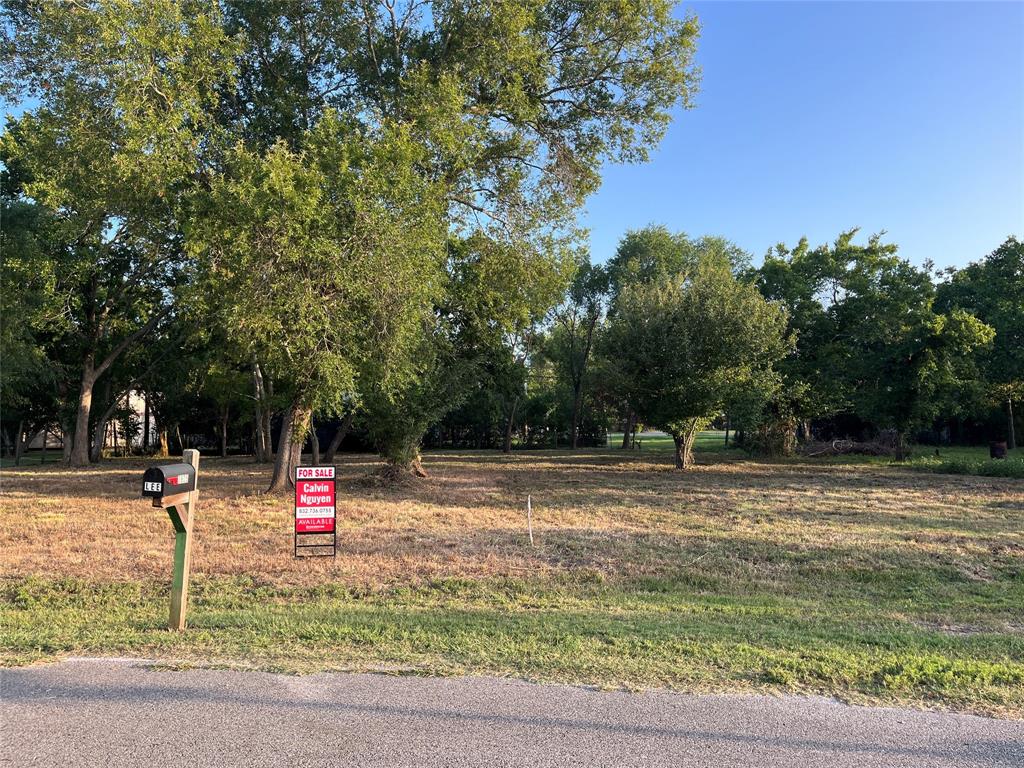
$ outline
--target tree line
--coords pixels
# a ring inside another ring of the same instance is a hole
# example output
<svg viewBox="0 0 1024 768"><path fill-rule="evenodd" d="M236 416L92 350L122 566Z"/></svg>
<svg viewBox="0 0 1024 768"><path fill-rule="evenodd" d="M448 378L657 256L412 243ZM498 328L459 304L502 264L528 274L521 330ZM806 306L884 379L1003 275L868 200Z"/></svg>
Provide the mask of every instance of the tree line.
<svg viewBox="0 0 1024 768"><path fill-rule="evenodd" d="M689 465L696 433L713 423L732 428L741 446L763 455L791 455L802 440L886 435L896 456L905 456L909 441L919 438L938 443L1007 440L1012 450L1022 419L1013 407L1024 389L1024 245L1011 236L992 253L962 269L936 270L931 262L919 267L898 256L896 246L875 235L858 244L856 229L841 233L834 242L813 248L803 239L793 248L777 245L754 268L750 255L723 237L690 238L657 225L627 233L605 264L582 263L561 302L537 330L529 353L516 368L511 355L492 367L494 377L461 406L446 414L427 436L434 445L510 448L513 434L521 446L605 445L608 427L621 428L625 448L638 425L663 429L675 439L677 467Z"/></svg>
<svg viewBox="0 0 1024 768"><path fill-rule="evenodd" d="M912 266L878 235L859 245L853 230L824 246L777 246L754 268L750 255L723 237L692 238L655 225L627 233L605 263L592 262L574 221L604 162L641 162L657 144L674 108L689 106L696 89L696 18L675 19L670 2L541 0L521 3L334 0L250 3L239 0L85 0L69 4L5 3L2 96L30 105L0 138L2 225L2 397L4 433L20 445L45 428L63 432L67 463L79 467L100 459L107 425L116 420L126 435L150 429L126 403L130 392L144 393L162 453L200 433L274 463L272 489L285 487L306 445L323 462L354 436L386 458L389 474L421 473L420 446L495 447L603 444L609 427L653 426L672 434L679 468L691 463L694 436L713 421L725 419L751 451L786 453L813 435L892 431L900 453L920 429L1012 439L1024 368L1024 255L1015 238L961 271Z"/></svg>

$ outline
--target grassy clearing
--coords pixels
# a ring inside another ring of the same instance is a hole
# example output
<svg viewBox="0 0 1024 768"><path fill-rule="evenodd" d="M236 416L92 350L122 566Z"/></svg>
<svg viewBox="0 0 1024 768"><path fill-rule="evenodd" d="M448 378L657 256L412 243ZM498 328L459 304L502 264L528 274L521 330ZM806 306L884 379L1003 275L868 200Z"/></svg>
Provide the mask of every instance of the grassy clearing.
<svg viewBox="0 0 1024 768"><path fill-rule="evenodd" d="M813 459L817 462L841 464L875 464L943 474L953 474L1024 479L1024 450L1011 451L1006 460L994 460L989 458L988 446L947 446L939 448L932 446L915 446L909 459L901 463L887 457L862 456L854 455ZM740 450L731 445L726 449L723 431L708 431L700 434L695 444L695 452L720 454L719 458L739 455ZM672 438L660 436L643 437L641 450L659 453L674 451ZM621 444L622 434L610 435L610 444L616 446ZM796 459L803 462L809 459Z"/></svg>
<svg viewBox="0 0 1024 768"><path fill-rule="evenodd" d="M642 451L531 452L508 457L486 452L438 452L427 456L431 479L411 487L383 489L362 482L374 459L348 456L341 464L340 557L299 563L291 558L290 498L259 495L269 471L240 459L204 460L190 631L178 637L164 630L172 539L167 519L137 498L142 461L122 460L77 475L56 467L4 471L0 483L0 659L17 664L69 654L116 654L158 657L179 663L224 664L286 670L385 669L421 673L485 672L608 686L661 686L689 690L785 690L829 693L857 701L903 702L1024 717L1024 483L1017 480L917 473L875 464L758 463L737 452L701 453L693 473L672 472L670 451L645 444ZM525 538L525 494L534 496L536 548Z"/></svg>
<svg viewBox="0 0 1024 768"><path fill-rule="evenodd" d="M741 455L741 451L733 445L733 439L734 433L730 432L729 445L725 445L725 432L721 430L709 430L699 433L695 440L694 447L695 452L710 454L719 454L737 456ZM637 434L638 447L633 449L635 453L652 452L661 453L674 452L674 446L673 439L669 436L659 433L648 432ZM617 448L621 445L623 433L609 433L608 439L610 447Z"/></svg>
<svg viewBox="0 0 1024 768"><path fill-rule="evenodd" d="M62 464L62 454L60 450L55 450L51 449L45 455L40 451L25 452L20 461L19 467L38 466L43 466L47 464ZM0 468L11 468L15 467L15 461L13 457L3 456L0 460Z"/></svg>
<svg viewBox="0 0 1024 768"><path fill-rule="evenodd" d="M1024 452L1017 450L1005 459L995 460L989 458L987 449L956 449L952 450L942 450L939 455L924 455L912 458L910 464L911 468L943 474L955 474L1024 479Z"/></svg>

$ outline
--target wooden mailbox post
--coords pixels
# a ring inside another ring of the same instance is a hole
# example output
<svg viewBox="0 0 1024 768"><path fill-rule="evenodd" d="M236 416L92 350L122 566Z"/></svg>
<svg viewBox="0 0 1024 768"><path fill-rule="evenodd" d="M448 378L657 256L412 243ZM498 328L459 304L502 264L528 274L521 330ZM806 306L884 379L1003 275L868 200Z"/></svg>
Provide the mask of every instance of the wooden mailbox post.
<svg viewBox="0 0 1024 768"><path fill-rule="evenodd" d="M152 498L153 506L166 509L175 531L175 549L169 625L172 632L185 629L191 555L193 522L198 496L198 475L199 451L190 449L183 452L183 463L153 467L146 470L143 479L143 497Z"/></svg>

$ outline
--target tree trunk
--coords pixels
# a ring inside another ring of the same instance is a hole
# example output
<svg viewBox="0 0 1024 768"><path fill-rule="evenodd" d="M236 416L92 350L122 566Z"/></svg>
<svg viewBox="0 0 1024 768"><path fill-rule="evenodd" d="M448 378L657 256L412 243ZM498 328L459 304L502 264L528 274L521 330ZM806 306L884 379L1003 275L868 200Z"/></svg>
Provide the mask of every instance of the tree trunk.
<svg viewBox="0 0 1024 768"><path fill-rule="evenodd" d="M325 464L332 464L335 460L336 453L352 425L355 415L355 411L351 410L346 415L337 429L329 445L324 458Z"/></svg>
<svg viewBox="0 0 1024 768"><path fill-rule="evenodd" d="M175 434L178 445L178 454L184 451L186 447L183 440L180 429L180 424L176 423L175 426Z"/></svg>
<svg viewBox="0 0 1024 768"><path fill-rule="evenodd" d="M148 455L150 444L150 416L149 393L144 391L143 394L144 411L143 420L143 442L142 451L143 455Z"/></svg>
<svg viewBox="0 0 1024 768"><path fill-rule="evenodd" d="M315 466L320 465L320 445L315 424L311 417L310 422L310 436L312 463Z"/></svg>
<svg viewBox="0 0 1024 768"><path fill-rule="evenodd" d="M629 449L631 446L631 436L634 426L635 415L631 408L627 411L622 444L622 449Z"/></svg>
<svg viewBox="0 0 1024 768"><path fill-rule="evenodd" d="M97 422L93 430L92 445L90 451L90 461L96 463L100 461L102 457L102 450L104 446L108 423L117 406L117 402L116 397L112 402L110 393L111 387L111 379L109 375L105 381L104 392L104 401L107 405Z"/></svg>
<svg viewBox="0 0 1024 768"><path fill-rule="evenodd" d="M429 476L425 469L423 468L419 451L417 451L410 468L413 474L417 477L422 478L426 478Z"/></svg>
<svg viewBox="0 0 1024 768"><path fill-rule="evenodd" d="M86 358L82 372L75 427L68 464L73 467L84 467L88 465L90 460L89 441L90 436L89 425L95 376L92 356Z"/></svg>
<svg viewBox="0 0 1024 768"><path fill-rule="evenodd" d="M229 414L229 410L226 405L222 410L221 414L220 435L220 454L222 458L227 458L227 441Z"/></svg>
<svg viewBox="0 0 1024 768"><path fill-rule="evenodd" d="M682 435L673 434L674 446L674 457L675 467L678 469L684 469L686 466L684 439Z"/></svg>
<svg viewBox="0 0 1024 768"><path fill-rule="evenodd" d="M272 415L269 409L263 408L261 428L263 435L262 439L266 456L266 461L270 462L274 460L274 454L272 430Z"/></svg>
<svg viewBox="0 0 1024 768"><path fill-rule="evenodd" d="M570 439L571 447L574 451L578 446L578 435L580 412L582 404L582 381L574 393Z"/></svg>
<svg viewBox="0 0 1024 768"><path fill-rule="evenodd" d="M1016 443L1014 417L1012 397L1007 399L1008 413L1008 450L1016 450Z"/></svg>
<svg viewBox="0 0 1024 768"><path fill-rule="evenodd" d="M694 463L693 448L697 432L697 421L691 421L684 429L683 433L674 433L673 437L675 448L675 467L683 471Z"/></svg>
<svg viewBox="0 0 1024 768"><path fill-rule="evenodd" d="M159 430L159 448L156 457L165 457L169 456L169 431L166 427Z"/></svg>
<svg viewBox="0 0 1024 768"><path fill-rule="evenodd" d="M105 416L98 420L93 430L92 444L90 450L90 462L97 463L102 459L102 450L105 444L109 417Z"/></svg>
<svg viewBox="0 0 1024 768"><path fill-rule="evenodd" d="M728 415L726 415L725 424L725 448L729 448L729 439L730 423L730 419Z"/></svg>
<svg viewBox="0 0 1024 768"><path fill-rule="evenodd" d="M907 458L907 452L905 434L903 431L898 431L896 436L895 457L897 461L902 462Z"/></svg>
<svg viewBox="0 0 1024 768"><path fill-rule="evenodd" d="M254 358L252 365L254 398L256 403L255 418L257 426L256 443L256 460L259 464L273 460L272 417L270 399L273 393L271 380L264 378L260 364Z"/></svg>
<svg viewBox="0 0 1024 768"><path fill-rule="evenodd" d="M270 378L262 377L264 397L263 418L264 441L266 448L268 461L274 461L274 448L272 432L272 425L273 411L271 405L273 394L273 382Z"/></svg>
<svg viewBox="0 0 1024 768"><path fill-rule="evenodd" d="M61 422L61 442L62 462L66 464L70 464L72 442L69 434L67 422Z"/></svg>
<svg viewBox="0 0 1024 768"><path fill-rule="evenodd" d="M266 450L266 443L263 439L263 424L258 408L256 413L253 417L253 456L256 460L257 465L265 463L267 459Z"/></svg>
<svg viewBox="0 0 1024 768"><path fill-rule="evenodd" d="M261 409L258 405L253 420L252 428L253 436L254 456L257 463L264 463L268 461L265 439L265 435L263 430Z"/></svg>
<svg viewBox="0 0 1024 768"><path fill-rule="evenodd" d="M311 415L311 409L294 401L284 415L278 440L273 476L267 492L275 492L283 490L294 485L294 474L301 458L301 450Z"/></svg>
<svg viewBox="0 0 1024 768"><path fill-rule="evenodd" d="M506 421L503 445L502 451L507 454L512 452L512 439L515 416L519 403L519 399L517 396L513 401L508 417Z"/></svg>
<svg viewBox="0 0 1024 768"><path fill-rule="evenodd" d="M24 450L24 446L25 444L23 439L24 427L24 422L19 419L17 430L15 435L14 456L14 465L19 467Z"/></svg>
<svg viewBox="0 0 1024 768"><path fill-rule="evenodd" d="M41 464L46 464L47 449L47 445L49 433L48 427L43 429L43 437L41 457Z"/></svg>
<svg viewBox="0 0 1024 768"><path fill-rule="evenodd" d="M253 361L252 365L253 385L253 391L255 406L254 424L255 458L258 463L266 463L269 459L269 443L267 439L267 433L264 429L265 395L262 373L259 364Z"/></svg>

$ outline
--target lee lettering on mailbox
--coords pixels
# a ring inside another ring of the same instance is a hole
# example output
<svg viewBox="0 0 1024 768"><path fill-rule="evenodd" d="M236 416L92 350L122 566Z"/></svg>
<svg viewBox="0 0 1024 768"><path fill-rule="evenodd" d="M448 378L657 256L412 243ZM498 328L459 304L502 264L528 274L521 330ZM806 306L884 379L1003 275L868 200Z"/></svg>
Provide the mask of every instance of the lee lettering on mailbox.
<svg viewBox="0 0 1024 768"><path fill-rule="evenodd" d="M182 463L150 467L144 471L142 497L160 499L194 491L196 487L196 469L189 464Z"/></svg>

